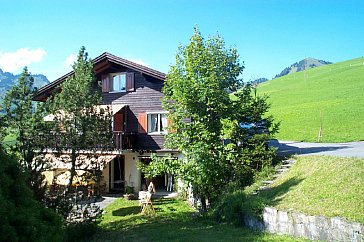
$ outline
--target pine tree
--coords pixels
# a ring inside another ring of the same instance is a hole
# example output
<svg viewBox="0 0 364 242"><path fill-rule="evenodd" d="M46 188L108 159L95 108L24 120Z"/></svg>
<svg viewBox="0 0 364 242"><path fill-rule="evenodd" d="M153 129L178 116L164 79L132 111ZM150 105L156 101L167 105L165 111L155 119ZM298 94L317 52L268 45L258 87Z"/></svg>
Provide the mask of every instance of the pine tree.
<svg viewBox="0 0 364 242"><path fill-rule="evenodd" d="M71 169L70 172L71 174L68 187L70 191L76 169L80 169L76 163L77 157L82 154L90 158L94 158L96 150L101 152L112 147L112 136L110 110L106 110L100 107L102 100L100 87L97 84L93 70L93 61L89 59L84 47L81 47L77 60L73 66L74 74L62 83L54 97L49 99L51 110L55 116L54 131L57 135L55 136L56 140L53 144L57 144L57 154L70 154Z"/></svg>
<svg viewBox="0 0 364 242"><path fill-rule="evenodd" d="M44 105L40 104L36 106L33 102L32 99L37 90L33 85L35 81L28 71L27 67L25 67L19 79L17 84L12 87L5 95L4 100L4 108L6 112L4 119L8 127L6 131L16 137L16 143L10 147L11 153L17 157L21 165L29 174L28 183L34 192L38 200L42 200L47 185L43 183L44 177L42 173L48 166L48 164L39 151L42 150L42 144L35 137L39 136L39 133L43 132L45 128L43 120L45 113Z"/></svg>

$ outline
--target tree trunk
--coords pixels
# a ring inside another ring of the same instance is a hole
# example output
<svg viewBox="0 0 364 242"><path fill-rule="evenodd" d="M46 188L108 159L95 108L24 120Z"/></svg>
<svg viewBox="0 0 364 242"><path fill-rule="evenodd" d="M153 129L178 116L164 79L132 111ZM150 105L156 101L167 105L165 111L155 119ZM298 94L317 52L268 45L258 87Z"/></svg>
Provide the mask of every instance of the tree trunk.
<svg viewBox="0 0 364 242"><path fill-rule="evenodd" d="M76 153L74 149L72 149L71 158L71 165L70 176L69 183L67 189L68 192L71 192L72 187L73 179L75 175L75 169L76 157L77 159Z"/></svg>
<svg viewBox="0 0 364 242"><path fill-rule="evenodd" d="M207 210L206 197L205 196L201 196L200 198L201 202L201 206L202 212L207 212Z"/></svg>

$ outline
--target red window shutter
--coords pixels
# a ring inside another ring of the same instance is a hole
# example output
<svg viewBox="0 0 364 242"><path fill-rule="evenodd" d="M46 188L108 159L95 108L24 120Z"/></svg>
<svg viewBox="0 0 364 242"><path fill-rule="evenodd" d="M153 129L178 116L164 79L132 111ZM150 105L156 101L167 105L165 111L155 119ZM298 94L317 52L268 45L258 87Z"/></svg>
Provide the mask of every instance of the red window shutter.
<svg viewBox="0 0 364 242"><path fill-rule="evenodd" d="M114 114L114 131L123 131L123 114L121 113L118 113Z"/></svg>
<svg viewBox="0 0 364 242"><path fill-rule="evenodd" d="M147 115L144 111L144 113L139 113L138 116L138 132L141 133L147 133Z"/></svg>
<svg viewBox="0 0 364 242"><path fill-rule="evenodd" d="M130 92L135 91L135 88L134 73L132 72L128 73L126 73L126 91Z"/></svg>
<svg viewBox="0 0 364 242"><path fill-rule="evenodd" d="M109 92L110 90L110 84L109 86L110 82L108 76L109 75L103 75L101 76L102 82L102 92Z"/></svg>

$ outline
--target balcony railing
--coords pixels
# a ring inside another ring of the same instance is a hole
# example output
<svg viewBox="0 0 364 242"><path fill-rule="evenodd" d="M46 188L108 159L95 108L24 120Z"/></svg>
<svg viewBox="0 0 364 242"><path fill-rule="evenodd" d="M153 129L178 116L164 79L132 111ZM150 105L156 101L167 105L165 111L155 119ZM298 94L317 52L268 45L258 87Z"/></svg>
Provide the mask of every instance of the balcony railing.
<svg viewBox="0 0 364 242"><path fill-rule="evenodd" d="M114 131L114 136L115 148L119 150L124 150L133 149L135 148L136 140L136 135L135 133L119 131Z"/></svg>
<svg viewBox="0 0 364 242"><path fill-rule="evenodd" d="M92 142L88 145L86 145L85 149L100 149L104 148L113 150L114 149L119 150L123 150L134 149L136 146L136 133L127 132L119 131L113 131L113 144L110 144L106 147L101 144L99 144ZM39 145L39 147L43 149L46 148L55 149L59 148L66 149L71 148L71 147L61 134L55 133L41 133L36 137L34 137Z"/></svg>

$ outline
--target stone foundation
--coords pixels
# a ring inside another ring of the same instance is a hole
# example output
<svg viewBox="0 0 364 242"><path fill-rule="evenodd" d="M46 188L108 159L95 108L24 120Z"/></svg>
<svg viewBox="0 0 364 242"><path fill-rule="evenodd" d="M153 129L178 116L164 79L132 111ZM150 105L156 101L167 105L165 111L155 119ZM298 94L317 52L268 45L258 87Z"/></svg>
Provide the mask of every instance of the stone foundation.
<svg viewBox="0 0 364 242"><path fill-rule="evenodd" d="M265 207L263 213L263 221L249 216L244 216L244 222L246 226L256 230L265 231L270 233L285 234L297 237L302 237L313 240L336 241L353 241L360 242L364 241L364 227L362 224L355 222L349 222L342 218L337 217L329 218L322 216L311 216L300 213L294 212L281 211L271 207Z"/></svg>

